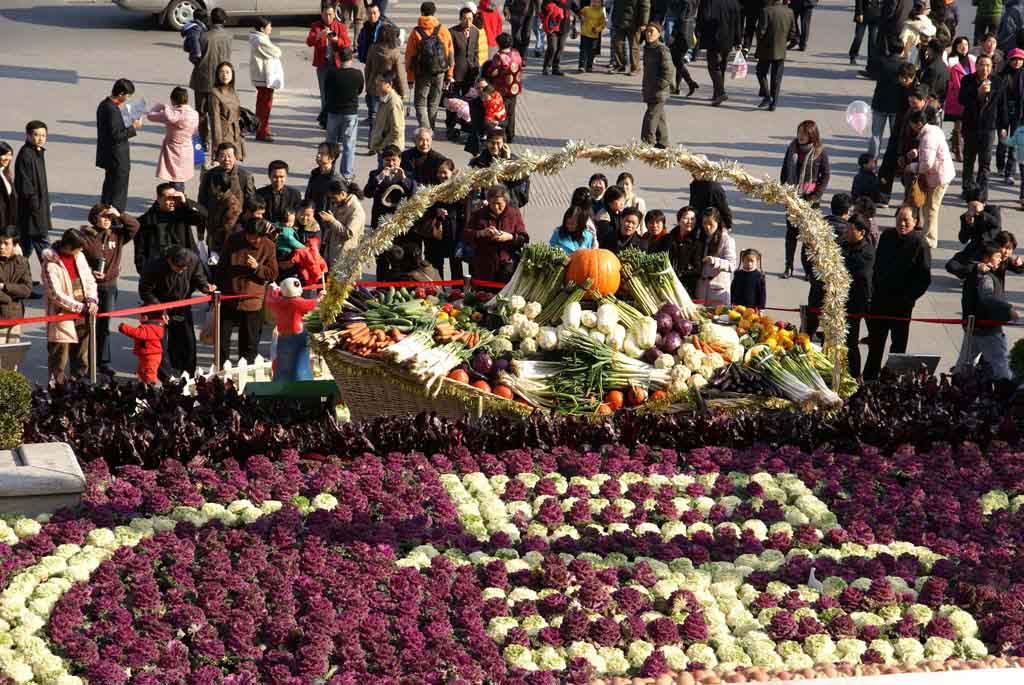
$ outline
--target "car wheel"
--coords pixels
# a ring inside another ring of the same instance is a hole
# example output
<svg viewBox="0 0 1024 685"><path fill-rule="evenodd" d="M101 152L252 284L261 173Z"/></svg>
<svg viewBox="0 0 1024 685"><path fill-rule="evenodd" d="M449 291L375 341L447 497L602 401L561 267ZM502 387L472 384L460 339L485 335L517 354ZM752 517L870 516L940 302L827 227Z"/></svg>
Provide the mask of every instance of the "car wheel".
<svg viewBox="0 0 1024 685"><path fill-rule="evenodd" d="M202 6L197 0L173 0L168 6L164 15L164 22L167 27L172 30L179 31L188 23L192 20L194 12Z"/></svg>

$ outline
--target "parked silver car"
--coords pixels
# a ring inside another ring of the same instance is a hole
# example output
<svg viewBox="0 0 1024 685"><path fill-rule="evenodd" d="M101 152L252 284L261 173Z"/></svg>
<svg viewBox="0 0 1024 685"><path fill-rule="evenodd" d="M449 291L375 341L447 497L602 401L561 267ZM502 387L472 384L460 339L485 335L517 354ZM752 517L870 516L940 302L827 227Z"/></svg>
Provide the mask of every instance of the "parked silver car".
<svg viewBox="0 0 1024 685"><path fill-rule="evenodd" d="M229 16L284 15L314 15L318 13L320 4L319 0L113 0L118 7L128 11L154 14L168 29L181 30L191 19L196 8L204 8L209 11L218 6L228 12Z"/></svg>

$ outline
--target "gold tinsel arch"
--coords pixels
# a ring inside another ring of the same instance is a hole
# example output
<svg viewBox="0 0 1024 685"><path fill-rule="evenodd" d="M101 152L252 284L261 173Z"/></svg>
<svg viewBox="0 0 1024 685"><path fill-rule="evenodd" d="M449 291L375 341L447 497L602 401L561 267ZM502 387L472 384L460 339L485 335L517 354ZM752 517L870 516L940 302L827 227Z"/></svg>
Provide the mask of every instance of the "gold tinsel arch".
<svg viewBox="0 0 1024 685"><path fill-rule="evenodd" d="M601 146L571 141L560 151L542 156L525 153L521 158L500 162L488 168L462 171L446 183L422 188L399 205L395 212L353 249L343 255L330 274L327 292L320 306L320 314L325 326L333 323L340 312L347 294L361 274L362 266L384 252L395 238L404 234L437 202L453 203L465 199L470 193L507 180L515 180L533 174L555 175L582 160L604 167L621 167L634 159L659 169L683 168L699 179L733 182L739 190L766 203L783 206L791 222L798 227L801 239L808 249L815 274L825 283L825 297L821 319L827 349L840 369L840 354L845 341L847 320L845 309L850 280L832 230L818 211L800 197L795 187L749 174L738 162L712 162L705 155L694 154L682 148L660 149L641 143Z"/></svg>

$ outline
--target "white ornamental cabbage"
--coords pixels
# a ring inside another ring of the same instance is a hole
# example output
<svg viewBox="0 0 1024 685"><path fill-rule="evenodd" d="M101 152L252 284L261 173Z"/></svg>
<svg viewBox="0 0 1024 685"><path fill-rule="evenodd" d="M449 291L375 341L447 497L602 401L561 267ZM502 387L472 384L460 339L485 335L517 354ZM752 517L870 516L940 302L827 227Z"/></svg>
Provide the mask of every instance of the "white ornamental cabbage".
<svg viewBox="0 0 1024 685"><path fill-rule="evenodd" d="M641 640L634 640L628 646L626 654L629 661L633 668L639 669L653 652L655 648L653 644L647 641Z"/></svg>

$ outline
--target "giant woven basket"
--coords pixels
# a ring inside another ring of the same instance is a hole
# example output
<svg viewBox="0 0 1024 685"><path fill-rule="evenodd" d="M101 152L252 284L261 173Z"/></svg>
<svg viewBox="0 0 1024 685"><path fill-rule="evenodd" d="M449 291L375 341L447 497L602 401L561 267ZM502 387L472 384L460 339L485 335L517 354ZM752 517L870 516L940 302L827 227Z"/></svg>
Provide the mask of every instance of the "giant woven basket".
<svg viewBox="0 0 1024 685"><path fill-rule="evenodd" d="M527 153L518 159L501 162L488 168L464 171L442 185L424 187L399 205L396 212L340 259L329 276L327 292L320 306L320 317L326 329L335 321L351 288L361 274L361 266L384 252L398 236L405 234L433 204L459 202L476 190L537 173L554 176L582 159L603 167L620 167L633 159L657 168L680 168L701 179L731 182L741 191L768 204L783 206L807 248L817 277L826 285L821 322L827 350L835 362L837 385L846 330L845 306L850 280L831 230L819 213L800 197L796 188L767 178L757 179L735 162L714 162L680 148L664 150L640 143L617 146L597 146L582 142L570 142L560 151L540 157ZM329 331L311 336L311 345L327 362L354 419L430 411L446 417L479 416L484 413L530 414L531 408L447 379L432 393L414 378L392 365L352 355L338 348L336 335Z"/></svg>
<svg viewBox="0 0 1024 685"><path fill-rule="evenodd" d="M337 332L330 331L314 337L314 344L327 363L354 420L386 415L432 412L444 417L457 418L467 415L478 417L486 412L523 416L532 412L532 408L448 379L443 379L439 388L431 393L413 376L394 366L379 360L369 359L348 353L337 346L339 339Z"/></svg>

